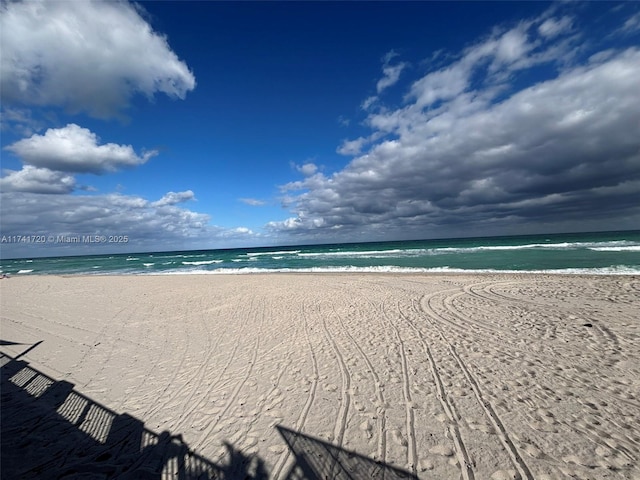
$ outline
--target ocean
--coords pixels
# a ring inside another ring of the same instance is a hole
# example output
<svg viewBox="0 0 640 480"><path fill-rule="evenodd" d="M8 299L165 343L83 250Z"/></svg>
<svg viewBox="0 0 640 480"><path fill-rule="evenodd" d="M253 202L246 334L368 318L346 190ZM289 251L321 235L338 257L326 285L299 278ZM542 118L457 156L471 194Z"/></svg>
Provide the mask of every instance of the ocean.
<svg viewBox="0 0 640 480"><path fill-rule="evenodd" d="M533 272L579 274L640 274L640 231L560 234L357 243L205 250L103 255L75 256L0 260L0 274L13 275L75 275L98 274L106 275L191 274L243 274L277 272L387 272L400 273L455 272Z"/></svg>

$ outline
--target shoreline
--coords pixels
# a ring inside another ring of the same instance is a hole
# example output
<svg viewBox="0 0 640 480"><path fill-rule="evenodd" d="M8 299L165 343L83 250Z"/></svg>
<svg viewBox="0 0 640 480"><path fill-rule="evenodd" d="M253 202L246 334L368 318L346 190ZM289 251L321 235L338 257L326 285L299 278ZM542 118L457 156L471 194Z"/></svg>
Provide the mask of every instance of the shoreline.
<svg viewBox="0 0 640 480"><path fill-rule="evenodd" d="M361 270L356 267L352 269L291 269L270 270L266 269L246 271L230 269L222 269L215 271L173 271L153 273L117 273L26 273L4 274L3 279L43 277L74 278L79 277L181 277L236 276L309 275L369 275L392 276L518 276L565 276L570 278L581 277L640 277L640 271L619 272L611 271L594 272L593 270L608 270L608 268L541 270L481 270L447 269L413 270L401 267L396 270L372 270L368 266Z"/></svg>
<svg viewBox="0 0 640 480"><path fill-rule="evenodd" d="M77 393L113 416L129 415L159 438L167 431L210 468L231 468L232 451L245 457L253 470L263 468L269 478L284 478L298 466L297 441L313 452L310 468L340 468L323 464L319 458L357 459L359 468L381 464L391 478L401 470L422 478L510 478L517 472L522 478L638 478L640 474L640 389L640 353L636 345L640 329L636 316L640 298L640 275L460 273L334 273L282 272L240 275L32 275L0 281L2 353L13 357L41 341L19 360L54 383L67 382ZM115 455L116 445L108 442L99 447L112 454L111 468L122 468L129 458ZM14 404L17 420L32 403L27 396ZM56 454L46 443L32 462ZM33 428L16 422L11 433L19 434ZM55 429L38 433L54 445ZM12 445L3 425L3 447ZM5 379L15 386L15 377Z"/></svg>

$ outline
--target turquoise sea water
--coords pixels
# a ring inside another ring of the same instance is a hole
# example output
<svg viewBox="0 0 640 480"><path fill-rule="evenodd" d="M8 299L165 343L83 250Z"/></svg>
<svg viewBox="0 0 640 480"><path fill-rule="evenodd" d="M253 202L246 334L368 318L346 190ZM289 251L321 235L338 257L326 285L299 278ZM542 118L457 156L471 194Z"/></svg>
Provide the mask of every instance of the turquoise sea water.
<svg viewBox="0 0 640 480"><path fill-rule="evenodd" d="M564 234L386 242L316 245L236 249L165 252L2 260L0 264L1 273L11 275L56 274L233 274L268 272L448 272L485 272L502 271L601 274L640 274L640 231Z"/></svg>

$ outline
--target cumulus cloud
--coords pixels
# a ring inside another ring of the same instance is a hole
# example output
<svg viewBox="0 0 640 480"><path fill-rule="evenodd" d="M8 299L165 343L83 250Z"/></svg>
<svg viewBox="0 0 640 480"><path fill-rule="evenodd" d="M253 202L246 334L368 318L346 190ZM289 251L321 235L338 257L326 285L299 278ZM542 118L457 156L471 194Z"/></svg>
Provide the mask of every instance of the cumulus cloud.
<svg viewBox="0 0 640 480"><path fill-rule="evenodd" d="M134 167L142 164L158 153L153 150L138 156L130 145L121 145L110 143L99 145L99 139L96 134L75 124L69 124L65 127L56 129L48 129L43 136L36 134L5 147L5 149L18 155L24 163L37 167L72 173L86 173L101 174L107 172L112 172L125 167Z"/></svg>
<svg viewBox="0 0 640 480"><path fill-rule="evenodd" d="M398 81L402 72L408 65L406 62L400 62L392 65L392 60L399 55L394 51L392 50L383 56L382 61L382 70L383 76L376 82L376 95L372 95L366 98L361 104L361 109L366 111L370 110L379 105L379 95L386 89L396 84Z"/></svg>
<svg viewBox="0 0 640 480"><path fill-rule="evenodd" d="M406 66L406 63L400 63L393 65L389 64L387 60L383 66L383 77L377 82L376 86L376 90L379 95L383 90L394 85L398 82L400 75Z"/></svg>
<svg viewBox="0 0 640 480"><path fill-rule="evenodd" d="M254 232L250 229L246 227L238 227L228 231L227 233L229 236L248 235L253 235Z"/></svg>
<svg viewBox="0 0 640 480"><path fill-rule="evenodd" d="M345 155L356 155L360 154L363 148L368 141L365 137L360 137L353 140L344 140L340 147L336 150L338 154Z"/></svg>
<svg viewBox="0 0 640 480"><path fill-rule="evenodd" d="M0 5L0 26L2 46L0 65L0 88L3 103L42 106L57 106L67 108L71 113L86 112L97 118L107 118L116 115L129 104L130 99L136 92L151 97L157 92L176 98L184 98L187 92L195 88L195 78L187 66L170 48L166 37L154 32L152 28L140 15L139 8L127 3L96 0L69 2L34 0L30 1L4 2Z"/></svg>
<svg viewBox="0 0 640 480"><path fill-rule="evenodd" d="M163 196L160 200L153 202L151 205L155 207L161 207L169 205L174 205L195 199L194 191L189 190L182 192L169 192Z"/></svg>
<svg viewBox="0 0 640 480"><path fill-rule="evenodd" d="M20 223L21 218L39 218L38 222L31 225L40 232L73 233L68 229L73 228L76 234L105 234L105 230L113 230L112 234L134 234L140 238L153 238L154 234L180 233L188 237L194 235L203 229L210 220L209 216L170 205L163 208L141 197L118 194L96 195L62 195L48 196L45 201L39 194L21 194L3 193L2 225L5 231L15 231Z"/></svg>
<svg viewBox="0 0 640 480"><path fill-rule="evenodd" d="M126 243L72 244L49 242L41 245L29 244L3 244L3 255L9 257L51 256L70 254L110 253L116 251L130 252L219 248L227 247L230 241L239 240L247 245L258 242L261 235L244 226L229 228L212 225L210 215L193 211L176 204L193 197L192 192L167 192L160 201L152 202L140 196L117 194L91 195L45 195L38 193L6 191L3 187L0 220L3 235L10 236L40 235L46 238L62 236L116 236L129 238Z"/></svg>
<svg viewBox="0 0 640 480"><path fill-rule="evenodd" d="M329 176L318 174L282 187L294 216L266 227L272 231L312 238L396 238L400 236L491 234L511 228L530 229L532 225L577 228L591 221L603 228L617 228L640 216L637 201L640 185L640 94L636 83L640 75L640 50L636 48L609 51L606 55L591 55L572 67L567 67L570 22L563 17L543 20L528 21L492 34L461 52L454 60L414 81L402 106L368 113L367 122L376 138L343 169ZM339 150L357 152L365 146L361 138L343 144ZM538 80L516 88L517 74L523 72ZM557 65L559 73L548 74Z"/></svg>
<svg viewBox="0 0 640 480"><path fill-rule="evenodd" d="M308 162L302 165L296 165L295 168L301 173L306 176L310 176L316 173L318 169L317 165L311 162Z"/></svg>
<svg viewBox="0 0 640 480"><path fill-rule="evenodd" d="M63 194L72 192L75 188L76 184L74 177L65 173L52 171L46 168L39 168L28 165L19 171L7 170L5 176L0 179L0 189L4 192L23 192L53 194Z"/></svg>
<svg viewBox="0 0 640 480"><path fill-rule="evenodd" d="M182 248L199 241L201 247L206 241L210 241L222 230L209 226L210 216L172 205L159 206L140 197L117 194L99 195L49 195L45 198L40 194L3 192L0 218L4 235L43 235L47 236L106 235L128 236L129 243L119 245L101 245L107 250L115 248L125 248L131 251L168 248L173 249ZM59 250L63 250L69 246L48 243L38 254L55 254ZM77 254L79 248L101 247L88 245L83 246L72 245ZM35 254L34 246L26 252L17 251L18 254Z"/></svg>

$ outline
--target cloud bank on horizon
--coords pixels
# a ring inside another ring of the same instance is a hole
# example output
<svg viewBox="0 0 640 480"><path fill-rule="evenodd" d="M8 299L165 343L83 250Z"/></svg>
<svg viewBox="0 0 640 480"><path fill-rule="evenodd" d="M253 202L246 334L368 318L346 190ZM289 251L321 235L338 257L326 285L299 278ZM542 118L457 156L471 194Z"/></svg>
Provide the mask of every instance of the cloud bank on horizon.
<svg viewBox="0 0 640 480"><path fill-rule="evenodd" d="M197 191L170 191L155 200L119 192L100 193L77 180L128 173L162 158L162 151L114 143L81 124L81 120L135 122L134 98L164 96L184 102L196 87L195 75L170 47L168 38L151 28L146 11L133 3L93 1L80 2L2 2L0 73L3 130L22 137L3 146L2 155L13 155L22 165L20 169L4 169L0 183L2 205L0 222L3 236L54 233L58 235L101 235L112 231L135 239L127 251L209 248L293 243L380 240L455 236L637 228L640 224L640 56L640 13L624 11L601 39L588 37L580 8L553 4L533 18L523 18L514 24L489 26L483 37L473 39L460 51L423 52L422 58L405 60L393 45L381 53L381 74L373 83L375 93L367 95L367 84L359 100L360 134L331 146L346 161L331 168L310 160L291 165L292 174L303 178L280 185L278 197L268 200L248 194L227 200L258 209L277 201L289 212L262 225L215 226L210 213L196 213L183 205L196 200ZM56 255L51 245L36 253L33 245L2 244L3 255ZM56 109L79 120L61 125ZM345 128L358 120L339 118Z"/></svg>
<svg viewBox="0 0 640 480"><path fill-rule="evenodd" d="M580 63L582 34L574 29L570 18L541 17L504 30L494 30L488 37L466 48L453 60L414 81L404 96L404 105L393 109L380 104L379 97L369 97L362 107L367 111L366 123L372 130L370 137L344 141L337 152L356 156L344 169L326 177L320 172L282 187L284 192L295 192L286 202L298 214L284 221L271 223L268 227L308 236L310 231L321 237L326 230L366 231L374 237L392 229L418 236L427 226L436 228L457 225L509 228L509 222L520 228L527 222L561 223L575 228L596 227L605 219L629 217L624 227L640 226L638 211L640 188L640 50L634 47L596 52ZM542 66L557 69L559 74L521 89L513 88L518 76ZM385 62L383 84L397 82Z"/></svg>

